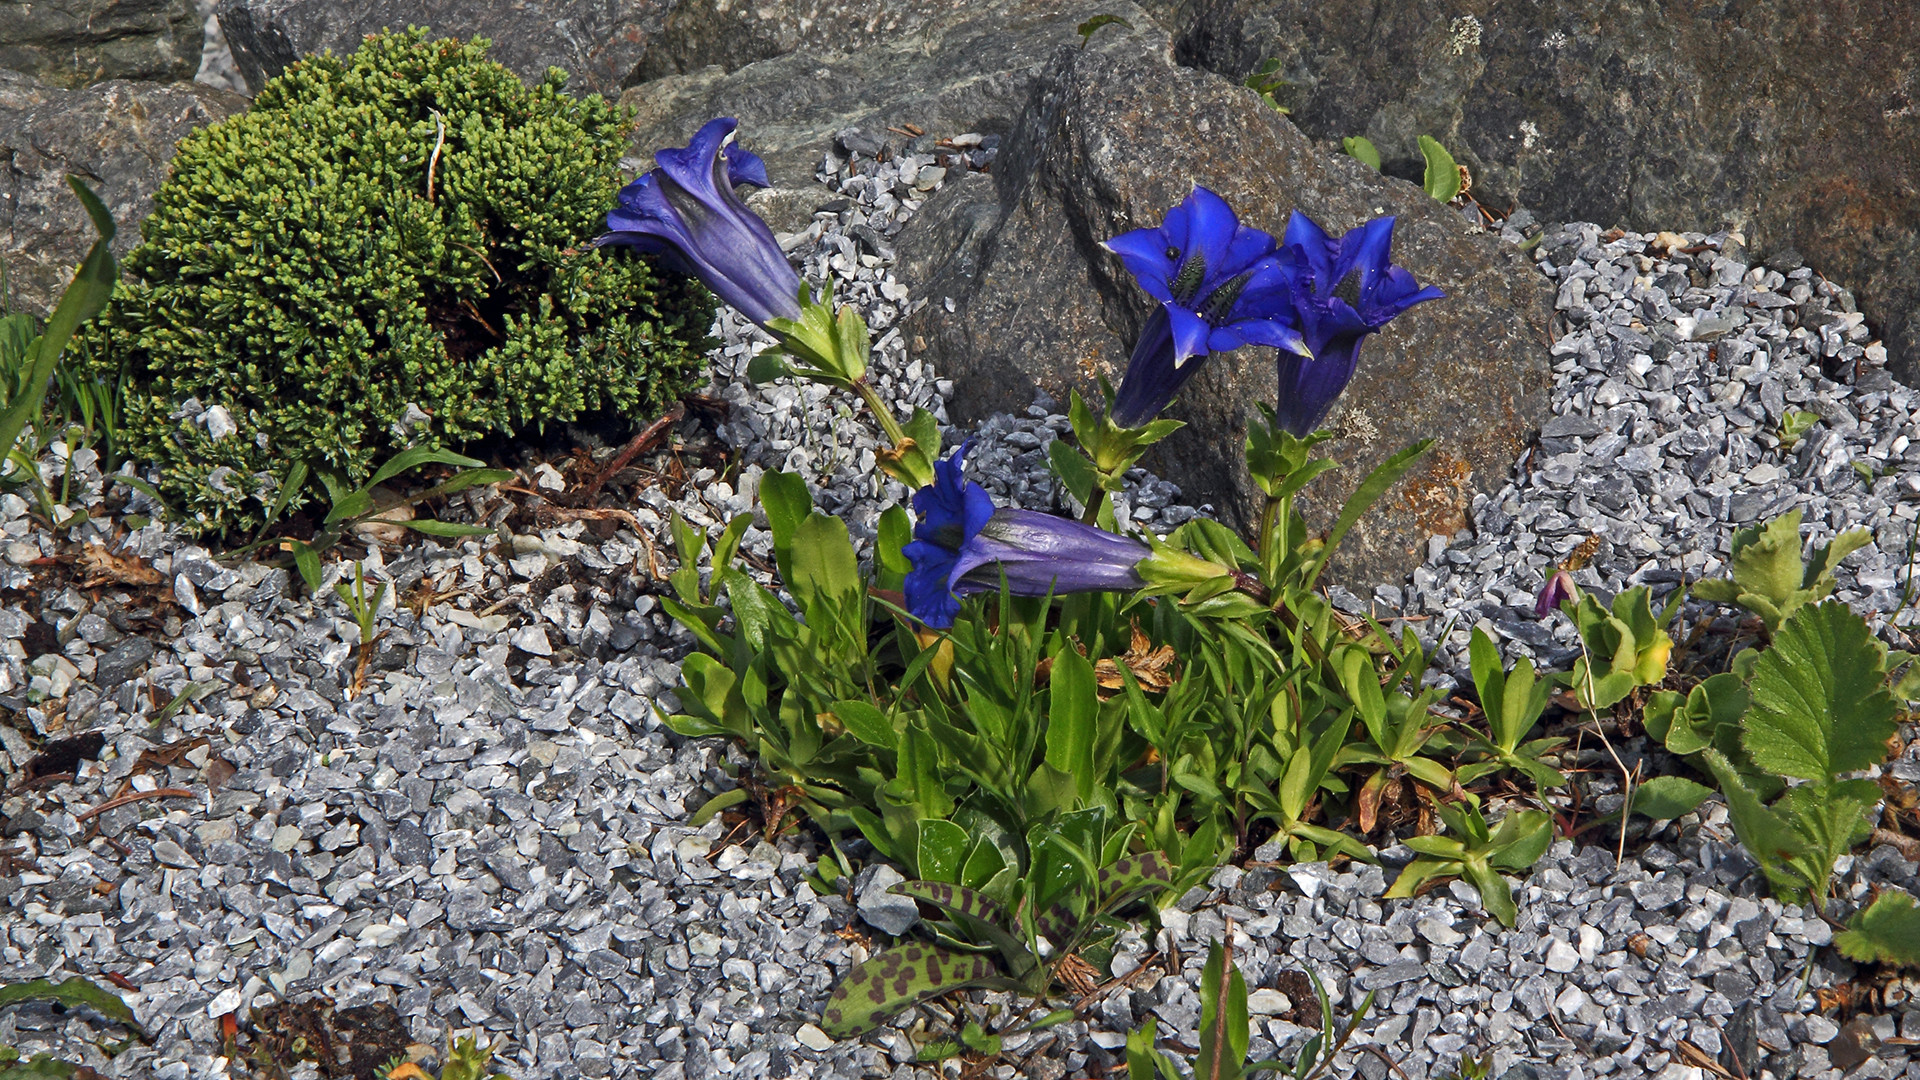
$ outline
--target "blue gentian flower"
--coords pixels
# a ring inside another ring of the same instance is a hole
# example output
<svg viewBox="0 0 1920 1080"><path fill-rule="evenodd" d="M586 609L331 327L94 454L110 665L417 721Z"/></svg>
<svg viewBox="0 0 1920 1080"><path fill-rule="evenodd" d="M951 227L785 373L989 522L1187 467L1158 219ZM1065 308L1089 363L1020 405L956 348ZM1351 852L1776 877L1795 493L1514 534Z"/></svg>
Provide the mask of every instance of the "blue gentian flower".
<svg viewBox="0 0 1920 1080"><path fill-rule="evenodd" d="M1290 268L1270 233L1242 225L1226 201L1207 188L1196 186L1186 199L1169 211L1161 227L1133 230L1107 240L1103 246L1119 255L1142 289L1161 303L1141 332L1109 416L1122 428L1140 427L1158 416L1209 353L1255 344L1294 350L1305 348L1291 310Z"/></svg>
<svg viewBox="0 0 1920 1080"><path fill-rule="evenodd" d="M950 628L966 594L999 590L1003 579L1012 595L1040 596L1089 591L1138 589L1144 584L1134 567L1152 553L1143 543L1057 516L1015 508L995 507L985 489L964 478L963 465L966 446L934 465L935 481L914 494L913 507L922 516L903 552L913 565L903 584L908 612L931 628Z"/></svg>
<svg viewBox="0 0 1920 1080"><path fill-rule="evenodd" d="M706 123L685 148L659 150L654 157L658 166L619 191L616 208L608 214L608 230L594 244L627 246L659 256L671 268L700 280L718 297L764 328L772 318L799 319L799 279L767 226L734 192L734 184L769 187L764 164L756 155L726 142L738 123L725 116Z"/></svg>
<svg viewBox="0 0 1920 1080"><path fill-rule="evenodd" d="M1282 246L1292 255L1292 305L1307 348L1305 356L1282 351L1279 358L1278 426L1302 438L1314 431L1353 376L1362 340L1414 305L1446 295L1437 287L1422 287L1406 269L1391 264L1392 216L1378 217L1333 239L1308 217L1296 210L1289 221Z"/></svg>

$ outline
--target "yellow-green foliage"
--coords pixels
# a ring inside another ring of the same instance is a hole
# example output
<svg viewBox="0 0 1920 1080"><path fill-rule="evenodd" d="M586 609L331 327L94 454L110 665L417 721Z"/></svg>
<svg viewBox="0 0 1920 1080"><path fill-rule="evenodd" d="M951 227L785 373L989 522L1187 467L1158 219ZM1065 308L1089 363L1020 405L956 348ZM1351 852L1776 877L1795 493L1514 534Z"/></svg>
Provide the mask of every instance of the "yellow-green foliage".
<svg viewBox="0 0 1920 1080"><path fill-rule="evenodd" d="M130 373L123 434L132 458L160 466L163 494L203 532L252 525L294 460L363 480L372 466L404 445L451 444L611 409L635 418L653 413L686 388L699 361L714 310L705 290L642 259L588 248L613 201L630 118L598 96L571 97L557 68L530 90L506 68L485 59L488 42L429 41L420 30L371 38L346 61L325 54L296 64L262 89L250 111L184 139L128 263L130 279L88 334L90 364ZM228 410L237 432L194 419L189 399ZM411 403L430 418L400 434Z"/></svg>

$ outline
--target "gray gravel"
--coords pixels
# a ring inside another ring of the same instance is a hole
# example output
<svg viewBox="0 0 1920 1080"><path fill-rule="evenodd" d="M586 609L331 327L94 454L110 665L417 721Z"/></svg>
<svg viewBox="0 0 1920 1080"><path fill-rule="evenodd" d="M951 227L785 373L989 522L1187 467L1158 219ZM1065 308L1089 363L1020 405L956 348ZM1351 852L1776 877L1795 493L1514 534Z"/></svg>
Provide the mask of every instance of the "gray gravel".
<svg viewBox="0 0 1920 1080"><path fill-rule="evenodd" d="M30 590L59 625L30 628L17 590L0 611L0 747L18 772L34 754L24 736L98 732L109 749L68 782L10 789L0 805L15 859L0 861L0 978L122 975L140 988L127 996L155 1035L109 1061L91 1042L111 1031L88 1017L0 1010L0 1042L82 1058L111 1077L224 1076L219 1017L324 992L341 1005L392 1004L417 1040L474 1028L502 1044L501 1064L513 1077L956 1076L959 1064L909 1067L917 1041L949 1029L955 1002L914 1009L875 1037L836 1045L813 1026L825 990L913 912L880 900L887 870L870 871L850 897L819 897L802 880L814 854L806 840L689 828L683 822L706 796L731 785L737 755L715 742L673 737L658 720L688 638L668 624L650 588L665 518L673 510L708 526L750 509L758 477L770 467L804 472L818 500L869 543L878 511L904 493L873 478L871 428L841 398L811 387L749 387L741 376L758 332L728 312L711 391L734 406L723 433L748 465L730 482L705 474L676 502L655 490L632 510L645 534L596 539L583 522L502 543L428 543L351 552L391 585L365 693L349 698L357 629L337 600L296 597L283 570L227 566L156 526L123 533L104 512L77 526L68 511L101 507L102 480L88 451L46 459L48 476L71 471L76 493L51 531L27 516L25 502L0 496L0 589ZM1808 952L1830 940L1828 925L1767 899L1717 806L1656 831L1654 844L1617 866L1610 851L1559 844L1520 888L1520 926L1493 925L1463 883L1408 902L1379 898L1409 852L1389 849L1384 870L1271 865L1275 850L1225 870L1166 913L1161 929L1125 937L1117 971L1085 1021L1010 1043L992 1077L1077 1075L1114 1068L1124 1033L1150 1013L1191 1046L1199 1003L1194 989L1207 942L1234 926L1234 943L1255 995L1256 1056L1297 1047L1305 1036L1285 972L1311 969L1326 982L1344 1016L1370 990L1379 992L1362 1039L1411 1077L1439 1076L1464 1051L1495 1053L1499 1076L1704 1075L1680 1057L1682 1039L1712 1057L1731 1047L1749 1076L1835 1077L1863 1043L1920 1035L1902 983L1889 994L1890 1015L1843 1031L1799 990ZM1539 257L1563 284L1556 418L1520 481L1476 508L1476 534L1438 545L1410 586L1372 599L1408 612L1484 620L1515 647L1555 658L1567 640L1529 617L1543 568L1592 531L1605 537L1584 582L1603 588L1713 571L1735 524L1795 505L1827 532L1859 521L1881 531L1842 573L1844 595L1885 617L1904 582L1902 524L1920 504L1913 394L1885 379L1847 296L1818 277L1755 274L1726 252L1674 260L1624 236L1605 245L1592 225L1551 230ZM968 141L966 159L921 142L892 162L824 160L821 176L849 200L784 241L815 281L829 278L865 311L879 342L875 378L894 400L943 414L953 388L917 362L907 362L895 325L914 298L890 273L890 236L938 185L932 170L983 165L992 148ZM1055 402L977 431L973 474L1008 499L1051 507L1060 497L1044 476L1044 442L1066 429ZM141 558L180 606L155 605L157 587L53 584L39 560L100 543ZM185 788L106 811L91 837L78 815L109 800L143 752L204 736L134 788ZM1125 513L1162 531L1196 512L1143 472L1124 495ZM1911 885L1914 868L1889 847L1847 861L1839 894L1859 898L1871 882ZM1770 435L1782 408L1805 407L1825 418L1791 452ZM1892 1077L1908 1070L1905 1047L1890 1045L1848 1075ZM474 491L455 510L497 523L510 508L495 492ZM1844 980L1852 968L1825 948L1811 986ZM1341 1064L1370 1078L1388 1075L1380 1056L1352 1054ZM1896 777L1920 780L1920 762L1891 766ZM395 602L434 590L422 612ZM746 547L766 553L770 537L755 529Z"/></svg>

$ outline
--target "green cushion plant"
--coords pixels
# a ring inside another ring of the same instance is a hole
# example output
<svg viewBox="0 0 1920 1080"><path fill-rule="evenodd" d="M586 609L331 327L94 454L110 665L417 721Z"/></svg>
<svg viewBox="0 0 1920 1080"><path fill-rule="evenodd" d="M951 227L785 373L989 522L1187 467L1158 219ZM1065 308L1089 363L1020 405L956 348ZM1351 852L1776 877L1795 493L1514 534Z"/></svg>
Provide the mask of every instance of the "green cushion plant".
<svg viewBox="0 0 1920 1080"><path fill-rule="evenodd" d="M417 30L371 38L347 60L324 54L296 64L263 87L250 111L184 139L128 263L129 278L87 336L88 363L129 375L123 434L131 457L158 466L162 494L201 532L256 526L295 465L357 481L403 446L446 446L609 411L636 418L656 411L687 388L706 346L713 304L702 287L638 258L590 247L616 192L631 116L597 96L571 97L557 68L531 88L485 56L488 42L431 41Z"/></svg>

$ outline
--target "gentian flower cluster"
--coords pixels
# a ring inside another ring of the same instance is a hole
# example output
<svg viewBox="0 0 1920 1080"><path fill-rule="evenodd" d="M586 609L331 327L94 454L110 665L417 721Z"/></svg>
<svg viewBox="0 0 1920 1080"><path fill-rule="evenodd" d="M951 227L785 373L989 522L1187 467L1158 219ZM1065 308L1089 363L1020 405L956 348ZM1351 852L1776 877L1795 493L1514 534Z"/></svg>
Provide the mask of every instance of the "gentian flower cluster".
<svg viewBox="0 0 1920 1080"><path fill-rule="evenodd" d="M1306 345L1304 355L1282 352L1279 357L1279 391L1276 421L1280 427L1301 438L1315 430L1353 376L1362 340L1414 305L1445 296L1438 287L1421 287L1408 271L1391 263L1392 216L1375 218L1334 239L1298 209L1290 217L1283 243L1291 258L1291 302Z"/></svg>
<svg viewBox="0 0 1920 1080"><path fill-rule="evenodd" d="M1417 303L1445 295L1436 287L1421 288L1409 272L1390 263L1393 216L1376 218L1334 240L1301 212L1294 211L1282 243L1263 231L1240 224L1233 210L1214 192L1199 186L1157 228L1133 230L1107 241L1145 291L1161 302L1136 344L1108 418L1121 429L1144 426L1164 409L1209 353L1256 343L1279 349L1279 427L1301 438L1315 430L1351 378L1362 339Z"/></svg>
<svg viewBox="0 0 1920 1080"><path fill-rule="evenodd" d="M984 488L964 478L964 445L946 459L935 463L935 481L913 495L914 510L922 516L903 552L913 565L904 582L907 611L932 628L951 627L964 595L999 590L1003 580L1012 595L1041 596L1090 591L1139 589L1144 583L1135 567L1152 553L1143 543L1070 520L1039 512L995 506Z"/></svg>
<svg viewBox="0 0 1920 1080"><path fill-rule="evenodd" d="M628 184L617 196L617 207L608 214L608 232L596 239L595 246L626 246L659 256L670 268L701 280L715 295L764 328L773 318L798 319L800 281L768 227L734 192L734 185L770 186L761 158L727 141L738 124L732 117L722 117L705 124L685 148L659 150L655 156L657 167Z"/></svg>
<svg viewBox="0 0 1920 1080"><path fill-rule="evenodd" d="M1209 353L1258 343L1296 352L1306 348L1291 311L1289 270L1269 233L1241 225L1231 207L1213 191L1197 185L1187 198L1169 212L1161 226L1130 231L1108 240L1103 246L1119 255L1142 289L1161 303L1138 338L1124 379L1109 414L1120 428L1143 427L1165 408Z"/></svg>

